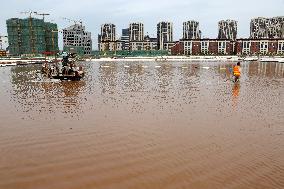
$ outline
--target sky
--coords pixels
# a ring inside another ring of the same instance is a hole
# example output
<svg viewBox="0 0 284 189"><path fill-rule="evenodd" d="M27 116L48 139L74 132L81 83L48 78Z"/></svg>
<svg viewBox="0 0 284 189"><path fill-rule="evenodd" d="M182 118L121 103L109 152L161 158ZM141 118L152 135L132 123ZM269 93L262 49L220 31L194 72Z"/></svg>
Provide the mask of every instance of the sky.
<svg viewBox="0 0 284 189"><path fill-rule="evenodd" d="M0 35L7 35L6 20L10 18L24 18L29 15L19 13L25 11L36 11L42 13L47 13L51 14L44 19L50 21L57 23L60 30L74 24L61 18L64 17L76 20L82 20L84 25L86 26L86 30L92 32L93 49L97 49L97 36L100 31L100 26L104 23L112 23L116 25L118 38L121 34L121 29L127 28L130 22L140 22L144 23L144 31L151 36L156 36L156 26L159 21L168 21L173 23L174 31L173 30L174 40L182 39L182 24L184 21L193 20L199 21L203 37L216 38L218 34L218 21L226 19L232 19L238 21L238 38L242 38L249 37L250 23L251 19L257 17L267 17L284 16L284 0L99 0L15 0L2 0L0 7ZM60 50L62 48L62 35L59 39ZM40 18L42 16L34 16Z"/></svg>

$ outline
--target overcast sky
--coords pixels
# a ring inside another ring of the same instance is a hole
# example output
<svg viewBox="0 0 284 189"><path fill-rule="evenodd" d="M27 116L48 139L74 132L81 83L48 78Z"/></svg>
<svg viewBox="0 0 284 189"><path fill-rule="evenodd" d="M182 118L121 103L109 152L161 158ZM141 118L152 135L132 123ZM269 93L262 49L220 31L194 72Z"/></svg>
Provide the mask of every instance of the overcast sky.
<svg viewBox="0 0 284 189"><path fill-rule="evenodd" d="M121 29L128 27L130 22L144 22L145 34L148 32L150 36L156 36L156 24L160 21L168 21L173 22L174 30L174 40L179 40L182 36L182 22L189 20L195 20L200 22L200 27L203 37L217 38L218 21L224 19L233 19L238 21L238 37L249 37L249 25L251 18L258 17L265 17L284 16L284 0L58 0L2 0L0 7L0 35L6 35L6 20L13 17L18 17L23 18L28 16L20 13L22 11L26 11L30 10L52 14L45 19L51 21L58 23L59 30L73 24L61 18L64 17L77 20L81 19L87 30L92 32L93 46L95 50L97 47L97 35L100 31L100 25L104 23L114 23L117 28L117 36L121 35ZM60 38L60 48L62 48L62 36Z"/></svg>

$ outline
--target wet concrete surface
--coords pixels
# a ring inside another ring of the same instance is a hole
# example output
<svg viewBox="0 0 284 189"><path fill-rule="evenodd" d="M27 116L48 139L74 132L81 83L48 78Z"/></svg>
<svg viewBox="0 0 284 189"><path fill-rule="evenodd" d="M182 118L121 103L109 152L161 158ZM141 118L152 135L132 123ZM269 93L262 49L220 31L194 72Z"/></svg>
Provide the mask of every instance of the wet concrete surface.
<svg viewBox="0 0 284 189"><path fill-rule="evenodd" d="M36 79L37 66L4 67L0 69L0 119L0 189L53 189L57 188L64 189L94 188L99 189L137 189L194 188L198 189L243 188L257 189L270 188L284 188L284 64L278 63L250 62L242 63L242 76L239 83L233 83L230 71L233 63L221 62L127 62L103 62L99 63L85 62L86 76L82 81L44 82Z"/></svg>

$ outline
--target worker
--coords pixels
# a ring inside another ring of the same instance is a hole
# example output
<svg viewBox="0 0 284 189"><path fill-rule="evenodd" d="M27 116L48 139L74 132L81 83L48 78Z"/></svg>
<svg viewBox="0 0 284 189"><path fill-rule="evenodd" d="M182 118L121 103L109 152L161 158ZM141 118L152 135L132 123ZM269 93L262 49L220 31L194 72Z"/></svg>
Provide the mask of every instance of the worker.
<svg viewBox="0 0 284 189"><path fill-rule="evenodd" d="M239 63L238 61L237 65L235 65L233 69L234 81L235 82L239 81L239 79L241 75L240 61Z"/></svg>

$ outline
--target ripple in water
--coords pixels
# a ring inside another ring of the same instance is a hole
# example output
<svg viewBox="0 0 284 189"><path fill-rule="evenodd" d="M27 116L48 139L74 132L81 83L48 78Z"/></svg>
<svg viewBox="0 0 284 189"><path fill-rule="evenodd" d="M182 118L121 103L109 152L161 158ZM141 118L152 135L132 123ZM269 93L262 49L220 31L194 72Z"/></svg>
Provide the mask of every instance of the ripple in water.
<svg viewBox="0 0 284 189"><path fill-rule="evenodd" d="M0 69L0 103L1 130L0 135L0 188L47 189L59 188L63 189L92 188L110 189L141 188L203 188L284 188L284 118L283 98L284 94L284 64L251 62L242 64L242 82L234 84L230 73L231 63L193 62L135 62L131 63L117 62L83 62L87 75L82 81L74 82L70 81L64 82L39 81L37 77L38 66L5 67Z"/></svg>

